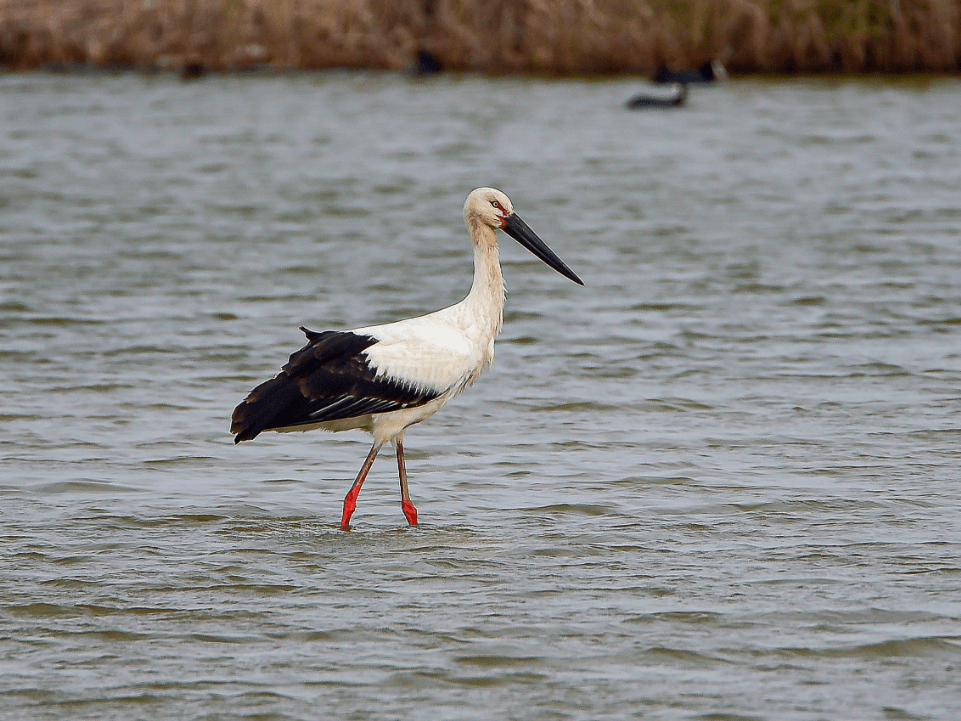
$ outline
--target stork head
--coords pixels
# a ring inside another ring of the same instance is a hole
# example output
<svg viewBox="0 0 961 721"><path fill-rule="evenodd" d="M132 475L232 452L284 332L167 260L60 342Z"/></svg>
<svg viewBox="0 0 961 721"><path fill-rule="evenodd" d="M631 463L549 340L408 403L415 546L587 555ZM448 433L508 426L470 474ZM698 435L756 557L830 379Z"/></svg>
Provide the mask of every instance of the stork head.
<svg viewBox="0 0 961 721"><path fill-rule="evenodd" d="M502 192L496 189L484 187L473 190L468 196L465 202L464 209L465 222L470 226L472 220L477 221L496 229L502 229L504 225L504 217L513 213L513 207L509 198Z"/></svg>
<svg viewBox="0 0 961 721"><path fill-rule="evenodd" d="M514 211L510 199L502 192L493 188L484 187L473 190L467 197L464 207L464 220L470 230L477 223L496 229L501 229L556 271L580 285L585 285L580 279L534 232Z"/></svg>

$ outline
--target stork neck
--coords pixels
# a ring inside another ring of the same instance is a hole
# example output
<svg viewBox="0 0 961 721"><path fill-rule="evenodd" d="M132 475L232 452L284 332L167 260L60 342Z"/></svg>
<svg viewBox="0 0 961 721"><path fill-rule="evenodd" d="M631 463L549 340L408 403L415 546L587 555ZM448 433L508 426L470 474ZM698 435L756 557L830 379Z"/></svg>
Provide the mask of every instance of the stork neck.
<svg viewBox="0 0 961 721"><path fill-rule="evenodd" d="M474 242L474 278L470 292L465 300L467 304L474 306L481 315L486 315L491 321L495 335L500 329L505 298L505 290L499 258L499 252L494 230L486 226L471 229Z"/></svg>

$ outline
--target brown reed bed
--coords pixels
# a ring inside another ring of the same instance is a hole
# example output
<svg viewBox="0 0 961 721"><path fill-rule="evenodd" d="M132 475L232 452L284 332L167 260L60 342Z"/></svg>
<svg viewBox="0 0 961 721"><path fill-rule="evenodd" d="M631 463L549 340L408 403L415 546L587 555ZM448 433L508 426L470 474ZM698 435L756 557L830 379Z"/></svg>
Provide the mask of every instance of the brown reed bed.
<svg viewBox="0 0 961 721"><path fill-rule="evenodd" d="M961 0L0 0L0 67L26 69L48 66L196 70L369 68L398 70L410 68L419 49L429 51L446 69L499 73L577 74L650 73L659 66L695 67L718 58L734 73L957 72L961 67Z"/></svg>

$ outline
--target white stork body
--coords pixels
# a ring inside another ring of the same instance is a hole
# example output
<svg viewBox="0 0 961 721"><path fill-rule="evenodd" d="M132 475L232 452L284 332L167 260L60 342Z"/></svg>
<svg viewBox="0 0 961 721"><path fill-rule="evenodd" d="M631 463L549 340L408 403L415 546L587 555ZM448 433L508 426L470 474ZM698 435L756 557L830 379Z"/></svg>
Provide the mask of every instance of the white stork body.
<svg viewBox="0 0 961 721"><path fill-rule="evenodd" d="M549 265L581 285L580 279L515 215L507 195L490 188L478 188L465 201L464 214L474 247L474 280L470 292L462 302L430 314L406 320L345 331L317 333L304 329L309 344L292 355L279 375L255 388L234 412L232 427L236 442L252 439L263 430L302 431L320 428L331 431L361 429L371 434L375 442L345 501L341 527L347 531L361 486L379 449L389 440L396 449L403 509L411 526L417 523L416 511L409 497L403 455L403 437L407 428L428 418L467 387L494 358L494 341L501 327L505 294L495 230L501 227Z"/></svg>

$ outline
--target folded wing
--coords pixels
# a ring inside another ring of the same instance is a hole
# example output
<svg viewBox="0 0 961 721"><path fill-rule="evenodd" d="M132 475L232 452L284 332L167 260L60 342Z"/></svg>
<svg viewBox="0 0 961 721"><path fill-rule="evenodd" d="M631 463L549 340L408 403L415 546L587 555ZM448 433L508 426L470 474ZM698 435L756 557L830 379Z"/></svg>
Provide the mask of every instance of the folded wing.
<svg viewBox="0 0 961 721"><path fill-rule="evenodd" d="M367 350L379 342L377 338L362 333L330 331L316 332L302 328L308 339L307 345L291 355L288 362L276 377L257 386L233 412L231 432L235 434L235 443L255 438L261 431L283 429L411 408L422 405L441 395L445 390L401 380L378 369Z"/></svg>

